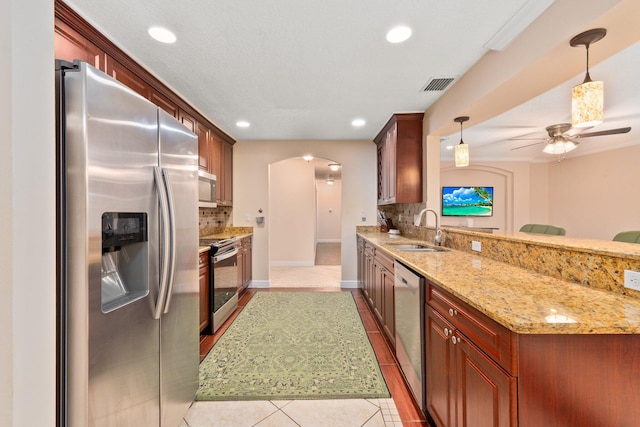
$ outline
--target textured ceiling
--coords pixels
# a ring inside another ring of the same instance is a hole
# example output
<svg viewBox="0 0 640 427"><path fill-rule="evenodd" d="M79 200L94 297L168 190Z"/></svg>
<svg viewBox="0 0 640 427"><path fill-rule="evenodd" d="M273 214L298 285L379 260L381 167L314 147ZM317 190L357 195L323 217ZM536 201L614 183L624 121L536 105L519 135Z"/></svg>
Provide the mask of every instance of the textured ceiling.
<svg viewBox="0 0 640 427"><path fill-rule="evenodd" d="M314 1L286 0L264 1L249 0L203 1L148 0L142 1L109 0L71 0L69 5L191 103L220 127L237 139L372 139L394 112L425 111L441 94L420 91L431 77L461 76L488 51L483 46L526 4L528 0L398 0L318 0ZM177 34L178 41L172 45L158 44L147 35L147 28L153 25L165 26ZM413 27L413 35L406 43L393 45L385 40L386 31L399 23ZM351 120L362 117L368 123L362 128L352 128ZM252 125L244 130L234 126L237 120L248 120Z"/></svg>
<svg viewBox="0 0 640 427"><path fill-rule="evenodd" d="M238 140L282 139L345 140L374 138L393 112L424 112L441 97L465 97L468 93L455 90L458 79L444 92L423 93L422 89L432 77L463 77L479 60L499 58L504 52L489 51L484 45L500 30L532 16L553 4L533 25L529 45L519 43L515 58L533 66L535 56L555 47L557 57L545 59L554 66L530 81L534 85L549 79L554 71L563 70L566 81L558 79L526 103L483 121L476 120L485 106L484 99L470 112L463 106L445 113L447 122L457 115L470 114L473 119L465 125L464 139L470 146L472 160L554 161L553 157L542 153L543 144L515 150L510 149L532 142L510 140L521 135L546 137L545 126L570 121L570 88L583 80L583 53L567 45L569 37L590 27L592 19L617 4L633 5L636 0L603 0L585 3L579 0L397 0L357 0L187 1L68 0L69 5L225 131ZM640 66L640 44L632 45L593 66L591 76L605 81L605 122L593 131L632 125L630 134L583 139L571 157L637 143L635 132L640 129L640 81L635 75ZM595 55L621 33L639 32L632 16L623 17L609 27L610 35L591 48ZM158 44L147 35L148 26L163 25L175 32L179 40L173 45ZM413 35L407 42L395 45L385 41L385 33L398 23L413 27ZM459 142L458 127L442 131L441 158L452 161L452 152L445 147ZM474 77L473 86L498 84L495 66L490 73ZM366 119L366 125L356 129L349 124L356 118ZM237 120L250 121L250 128L236 128ZM577 74L566 73L568 64Z"/></svg>

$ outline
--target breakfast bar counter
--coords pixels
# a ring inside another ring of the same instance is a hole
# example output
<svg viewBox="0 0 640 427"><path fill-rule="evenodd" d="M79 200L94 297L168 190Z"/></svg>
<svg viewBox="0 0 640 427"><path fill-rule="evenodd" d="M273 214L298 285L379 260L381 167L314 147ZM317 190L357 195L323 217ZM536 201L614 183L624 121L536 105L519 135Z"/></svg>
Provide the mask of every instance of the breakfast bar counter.
<svg viewBox="0 0 640 427"><path fill-rule="evenodd" d="M436 252L412 252L396 249L395 245L403 243L431 243L374 231L358 231L358 235L376 247L421 274L428 280L442 288L512 331L519 334L640 334L640 299L612 292L591 288L545 275L467 252L445 248Z"/></svg>

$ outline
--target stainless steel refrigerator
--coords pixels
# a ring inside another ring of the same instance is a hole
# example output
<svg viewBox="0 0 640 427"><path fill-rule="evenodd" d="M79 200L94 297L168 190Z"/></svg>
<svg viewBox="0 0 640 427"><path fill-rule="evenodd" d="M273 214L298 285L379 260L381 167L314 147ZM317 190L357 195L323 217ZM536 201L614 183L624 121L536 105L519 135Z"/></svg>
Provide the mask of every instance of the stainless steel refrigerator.
<svg viewBox="0 0 640 427"><path fill-rule="evenodd" d="M58 350L58 424L72 426L177 426L193 401L198 385L199 342L198 317L198 254L197 137L174 118L128 88L86 63L56 61L58 118Z"/></svg>

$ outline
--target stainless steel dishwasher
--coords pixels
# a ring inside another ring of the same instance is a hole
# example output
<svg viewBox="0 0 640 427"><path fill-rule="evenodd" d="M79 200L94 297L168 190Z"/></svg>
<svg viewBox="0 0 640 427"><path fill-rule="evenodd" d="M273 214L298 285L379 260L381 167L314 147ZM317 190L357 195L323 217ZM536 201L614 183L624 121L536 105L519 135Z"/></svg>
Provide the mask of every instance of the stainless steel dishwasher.
<svg viewBox="0 0 640 427"><path fill-rule="evenodd" d="M423 338L424 334L424 278L397 261L394 262L395 283L395 317L396 339L396 355L402 371L409 385L415 399L422 411L426 413L425 390L425 351Z"/></svg>

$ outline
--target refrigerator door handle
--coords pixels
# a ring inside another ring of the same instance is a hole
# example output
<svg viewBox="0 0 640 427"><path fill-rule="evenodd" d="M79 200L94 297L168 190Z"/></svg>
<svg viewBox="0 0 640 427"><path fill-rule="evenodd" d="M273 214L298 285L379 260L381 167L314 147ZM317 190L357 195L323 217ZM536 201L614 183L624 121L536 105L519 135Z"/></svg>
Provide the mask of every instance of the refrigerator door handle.
<svg viewBox="0 0 640 427"><path fill-rule="evenodd" d="M170 227L169 220L169 207L166 192L164 188L164 182L161 176L161 169L155 165L153 170L155 183L157 191L160 207L161 239L162 239L161 245L160 268L160 277L158 295L154 311L154 318L159 320L165 303L166 293L168 285L169 273L170 249L170 237L168 231Z"/></svg>
<svg viewBox="0 0 640 427"><path fill-rule="evenodd" d="M169 231L170 244L169 251L169 270L168 285L166 293L164 312L165 314L169 312L170 305L172 297L175 274L176 258L176 240L174 200L167 170L163 168L162 173L163 179L168 201Z"/></svg>

